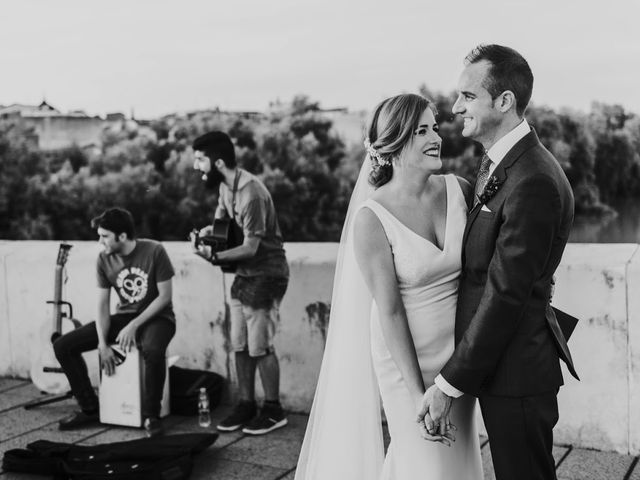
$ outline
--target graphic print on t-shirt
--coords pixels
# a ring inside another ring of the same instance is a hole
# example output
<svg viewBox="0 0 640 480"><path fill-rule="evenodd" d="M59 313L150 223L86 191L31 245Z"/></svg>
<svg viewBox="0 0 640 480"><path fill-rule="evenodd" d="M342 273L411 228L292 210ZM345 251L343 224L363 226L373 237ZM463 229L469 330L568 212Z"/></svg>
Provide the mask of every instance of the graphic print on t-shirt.
<svg viewBox="0 0 640 480"><path fill-rule="evenodd" d="M117 281L117 286L120 296L131 303L135 303L143 300L146 295L148 287L148 273L137 267L132 267L131 269L125 268L118 274Z"/></svg>

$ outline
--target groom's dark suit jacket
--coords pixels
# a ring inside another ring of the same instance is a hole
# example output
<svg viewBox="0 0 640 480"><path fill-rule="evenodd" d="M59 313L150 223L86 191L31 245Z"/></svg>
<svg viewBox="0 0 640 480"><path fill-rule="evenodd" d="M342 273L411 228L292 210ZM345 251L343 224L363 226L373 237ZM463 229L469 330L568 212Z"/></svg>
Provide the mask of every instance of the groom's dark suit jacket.
<svg viewBox="0 0 640 480"><path fill-rule="evenodd" d="M486 205L490 211L482 211L480 203L470 211L463 239L463 267L460 279L455 331L456 350L441 372L446 380L461 391L474 395L526 396L554 390L563 383L559 362L560 342L566 348L565 338L554 339L552 328L558 324L549 305L552 277L561 259L573 221L574 201L570 185L558 162L539 141L533 129L509 151L493 172L501 185Z"/></svg>

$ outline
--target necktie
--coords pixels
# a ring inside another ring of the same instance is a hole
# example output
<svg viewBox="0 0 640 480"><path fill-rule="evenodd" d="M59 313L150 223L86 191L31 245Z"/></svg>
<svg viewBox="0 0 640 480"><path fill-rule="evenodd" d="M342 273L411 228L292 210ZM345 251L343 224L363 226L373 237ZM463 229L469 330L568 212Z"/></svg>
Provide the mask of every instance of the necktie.
<svg viewBox="0 0 640 480"><path fill-rule="evenodd" d="M475 189L474 204L474 208L479 202L479 197L482 193L485 187L489 177L489 172L491 164L491 160L487 154L485 153L481 161L481 164L478 172Z"/></svg>

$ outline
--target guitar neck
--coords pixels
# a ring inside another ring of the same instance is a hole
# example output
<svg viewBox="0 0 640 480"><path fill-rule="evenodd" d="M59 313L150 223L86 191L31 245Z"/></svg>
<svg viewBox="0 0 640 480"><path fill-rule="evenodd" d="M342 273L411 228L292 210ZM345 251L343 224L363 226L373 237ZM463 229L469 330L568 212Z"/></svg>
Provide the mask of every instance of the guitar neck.
<svg viewBox="0 0 640 480"><path fill-rule="evenodd" d="M60 265L56 265L55 270L54 286L53 307L53 316L52 318L54 331L61 334L62 322L62 311L60 302L62 301L62 291L64 270L64 266Z"/></svg>

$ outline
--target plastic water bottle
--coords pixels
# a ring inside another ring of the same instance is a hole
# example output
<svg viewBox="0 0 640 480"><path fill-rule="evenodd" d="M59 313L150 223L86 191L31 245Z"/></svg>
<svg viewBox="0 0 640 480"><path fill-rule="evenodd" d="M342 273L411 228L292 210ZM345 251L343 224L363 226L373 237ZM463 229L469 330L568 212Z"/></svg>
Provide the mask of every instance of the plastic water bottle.
<svg viewBox="0 0 640 480"><path fill-rule="evenodd" d="M199 417L199 425L205 428L210 426L211 422L209 402L209 398L205 387L201 387L199 393L198 405Z"/></svg>

